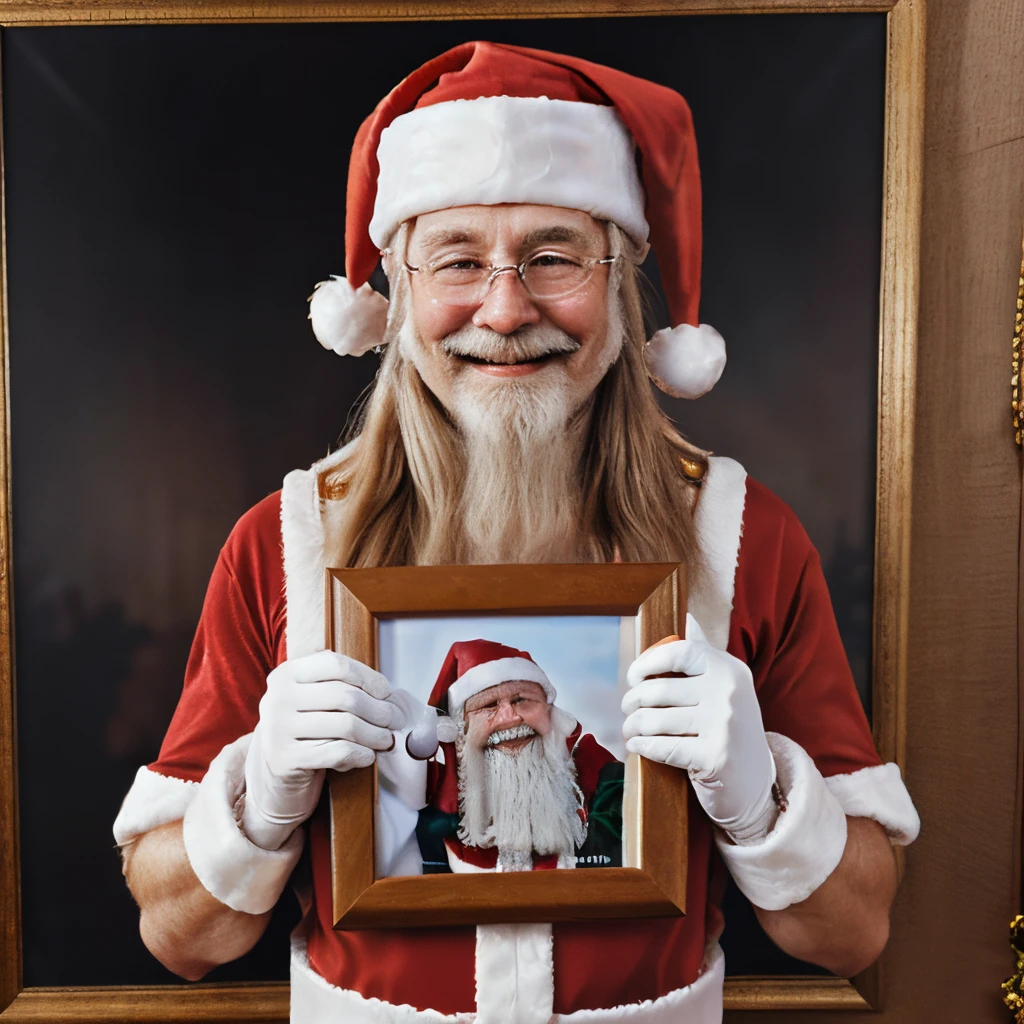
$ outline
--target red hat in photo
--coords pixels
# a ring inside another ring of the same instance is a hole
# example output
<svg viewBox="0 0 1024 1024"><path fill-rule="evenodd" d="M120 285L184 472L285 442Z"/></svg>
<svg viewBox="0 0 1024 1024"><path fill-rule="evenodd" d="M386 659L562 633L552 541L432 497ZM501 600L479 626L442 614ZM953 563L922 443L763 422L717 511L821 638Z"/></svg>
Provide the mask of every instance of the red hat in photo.
<svg viewBox="0 0 1024 1024"><path fill-rule="evenodd" d="M553 703L557 693L547 676L526 652L490 640L478 639L454 643L449 650L427 702L431 706L444 711L454 720L460 719L466 699L503 682L530 681L542 686L549 703Z"/></svg>
<svg viewBox="0 0 1024 1024"><path fill-rule="evenodd" d="M320 344L343 354L360 355L382 342L388 305L366 282L399 224L421 214L465 205L523 203L573 208L615 223L641 247L653 243L674 327L657 332L644 349L649 371L657 386L678 397L698 398L716 383L725 365L725 344L716 330L698 321L702 245L700 180L692 118L684 98L667 87L574 57L502 44L471 42L453 48L414 71L384 98L359 129L350 159L346 214L346 279L337 277L316 287L309 312Z"/></svg>

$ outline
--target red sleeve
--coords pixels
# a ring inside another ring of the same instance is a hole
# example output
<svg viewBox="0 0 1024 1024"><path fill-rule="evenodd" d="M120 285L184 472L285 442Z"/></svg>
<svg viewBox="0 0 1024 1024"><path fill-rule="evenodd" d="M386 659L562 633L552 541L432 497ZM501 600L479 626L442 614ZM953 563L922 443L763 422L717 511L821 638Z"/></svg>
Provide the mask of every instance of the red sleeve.
<svg viewBox="0 0 1024 1024"><path fill-rule="evenodd" d="M823 776L846 774L880 763L843 648L817 551L791 509L764 487L748 477L728 651L750 665L761 706L765 730L782 733L800 744L812 757Z"/></svg>
<svg viewBox="0 0 1024 1024"><path fill-rule="evenodd" d="M238 521L221 551L213 571L185 674L183 691L157 760L148 767L154 772L191 781L201 781L211 761L226 744L253 730L258 718L258 707L269 671L285 658L285 610L280 522L280 491L258 503Z"/></svg>

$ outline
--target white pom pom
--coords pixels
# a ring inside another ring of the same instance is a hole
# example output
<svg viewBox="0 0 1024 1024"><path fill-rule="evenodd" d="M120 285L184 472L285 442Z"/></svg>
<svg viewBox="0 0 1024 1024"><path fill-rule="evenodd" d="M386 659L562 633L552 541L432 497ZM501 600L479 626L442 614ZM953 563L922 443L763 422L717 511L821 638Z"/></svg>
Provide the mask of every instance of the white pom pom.
<svg viewBox="0 0 1024 1024"><path fill-rule="evenodd" d="M322 346L339 354L358 356L383 343L389 302L366 283L354 290L345 278L332 275L329 280L317 284L311 297L309 318L315 335Z"/></svg>
<svg viewBox="0 0 1024 1024"><path fill-rule="evenodd" d="M698 327L684 324L656 332L644 350L646 364L650 377L661 390L674 397L696 399L707 393L720 379L726 365L726 351L724 339L712 326L703 323Z"/></svg>
<svg viewBox="0 0 1024 1024"><path fill-rule="evenodd" d="M454 743L458 739L459 731L458 724L451 718L447 716L439 716L437 723L437 738L440 743Z"/></svg>

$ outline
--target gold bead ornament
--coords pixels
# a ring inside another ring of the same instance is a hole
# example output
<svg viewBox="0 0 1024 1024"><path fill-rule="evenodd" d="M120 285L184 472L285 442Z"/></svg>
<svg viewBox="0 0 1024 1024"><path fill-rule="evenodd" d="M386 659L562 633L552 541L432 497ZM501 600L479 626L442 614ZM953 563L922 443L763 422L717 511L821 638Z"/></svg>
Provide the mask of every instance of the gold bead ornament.
<svg viewBox="0 0 1024 1024"><path fill-rule="evenodd" d="M680 461L685 475L689 481L699 486L707 472L707 464L695 460L691 460L684 457L680 457Z"/></svg>

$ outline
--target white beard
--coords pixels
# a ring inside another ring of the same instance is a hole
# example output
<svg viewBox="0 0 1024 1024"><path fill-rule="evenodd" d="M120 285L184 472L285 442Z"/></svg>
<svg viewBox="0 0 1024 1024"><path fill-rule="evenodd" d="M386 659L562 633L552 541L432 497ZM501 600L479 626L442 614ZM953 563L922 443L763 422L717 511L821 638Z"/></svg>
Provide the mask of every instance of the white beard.
<svg viewBox="0 0 1024 1024"><path fill-rule="evenodd" d="M463 530L472 562L576 562L581 487L577 479L578 446L567 442L567 426L572 410L568 406L566 390L558 380L534 381L528 379L498 382L498 387L458 388L455 413L466 440L466 476L461 505Z"/></svg>
<svg viewBox="0 0 1024 1024"><path fill-rule="evenodd" d="M566 733L553 722L551 731L514 752L497 749L481 749L466 742L462 735L458 742L458 769L460 824L458 836L463 843L482 848L498 847L498 871L531 870L533 852L542 855L572 855L585 839L587 828L579 813L585 801L576 781L575 765L566 746Z"/></svg>
<svg viewBox="0 0 1024 1024"><path fill-rule="evenodd" d="M465 446L466 472L459 512L459 528L466 545L466 559L474 564L587 561L579 539L581 492L579 465L585 422L570 425L574 412L571 383L565 365L556 362L522 378L491 378L479 373L463 373L455 380L449 413L458 426ZM470 324L448 336L442 343L448 351L488 358L513 356L530 359L546 352L573 352L579 344L551 325L528 325L508 337ZM415 364L420 345L411 316L407 316L398 334L403 353ZM607 344L609 366L621 349L622 331L613 329ZM618 327L619 316L610 321Z"/></svg>

